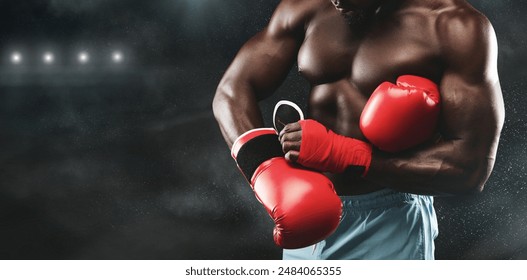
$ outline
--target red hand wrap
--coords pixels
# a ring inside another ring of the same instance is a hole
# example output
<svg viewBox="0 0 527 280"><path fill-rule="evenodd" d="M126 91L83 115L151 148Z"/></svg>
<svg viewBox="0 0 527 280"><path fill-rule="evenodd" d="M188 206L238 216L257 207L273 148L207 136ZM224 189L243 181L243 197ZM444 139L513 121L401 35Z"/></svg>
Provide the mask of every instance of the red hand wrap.
<svg viewBox="0 0 527 280"><path fill-rule="evenodd" d="M335 173L341 173L351 166L355 166L364 167L363 177L367 174L371 161L372 150L371 145L359 140L339 135L328 129L318 122L313 120L303 120L299 122L302 129L302 135L299 158L296 162L304 166L321 171Z"/></svg>

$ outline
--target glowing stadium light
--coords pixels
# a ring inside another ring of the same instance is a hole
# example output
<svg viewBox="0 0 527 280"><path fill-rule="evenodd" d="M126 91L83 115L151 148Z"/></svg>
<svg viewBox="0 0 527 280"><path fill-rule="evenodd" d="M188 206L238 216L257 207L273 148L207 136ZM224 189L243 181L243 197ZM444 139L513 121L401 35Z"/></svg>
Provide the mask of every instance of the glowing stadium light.
<svg viewBox="0 0 527 280"><path fill-rule="evenodd" d="M116 51L112 53L112 59L114 63L118 63L122 62L123 58L123 56L121 52L117 51Z"/></svg>
<svg viewBox="0 0 527 280"><path fill-rule="evenodd" d="M14 64L20 64L22 61L22 55L18 52L14 52L11 56L11 62Z"/></svg>
<svg viewBox="0 0 527 280"><path fill-rule="evenodd" d="M89 54L86 52L80 52L78 56L78 61L82 64L86 64L89 60Z"/></svg>
<svg viewBox="0 0 527 280"><path fill-rule="evenodd" d="M49 52L45 52L47 53L44 53L43 58L43 62L46 64L52 64L54 62L55 58L53 54Z"/></svg>

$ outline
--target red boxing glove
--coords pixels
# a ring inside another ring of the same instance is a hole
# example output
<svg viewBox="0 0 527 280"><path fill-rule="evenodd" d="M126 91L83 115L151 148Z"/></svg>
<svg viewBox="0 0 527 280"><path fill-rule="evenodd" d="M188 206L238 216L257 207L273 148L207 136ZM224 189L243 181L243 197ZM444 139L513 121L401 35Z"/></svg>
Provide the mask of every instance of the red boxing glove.
<svg viewBox="0 0 527 280"><path fill-rule="evenodd" d="M277 134L274 129L268 128L251 130L240 136L232 146L232 156L236 161L239 168L250 183L258 200L262 203L275 223L274 234L274 241L278 246L289 249L301 248L317 243L333 233L339 224L342 212L342 202L335 192L332 182L321 173L305 169L287 162L283 156L282 148L277 138Z"/></svg>
<svg viewBox="0 0 527 280"><path fill-rule="evenodd" d="M394 152L401 151L419 144L432 137L436 128L440 109L440 96L438 88L436 84L428 79L416 76L406 75L398 78L396 86L389 82L382 83L373 93L365 106L360 119L360 128L364 135L370 142L381 150L389 152Z"/></svg>
<svg viewBox="0 0 527 280"><path fill-rule="evenodd" d="M328 129L318 122L314 120L301 120L300 123L302 130L302 137L299 155L297 162L306 167L325 172L337 173L341 173L350 168L357 168L360 173L364 176L368 171L371 161L372 150L371 145L359 140L339 135Z"/></svg>

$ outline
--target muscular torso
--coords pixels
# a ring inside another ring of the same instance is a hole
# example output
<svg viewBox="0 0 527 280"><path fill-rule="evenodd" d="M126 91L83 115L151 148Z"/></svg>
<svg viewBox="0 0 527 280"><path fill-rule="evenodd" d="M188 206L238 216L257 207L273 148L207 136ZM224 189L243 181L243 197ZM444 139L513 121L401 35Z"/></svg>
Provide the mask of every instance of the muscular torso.
<svg viewBox="0 0 527 280"><path fill-rule="evenodd" d="M328 0L322 0L326 5L317 12L306 26L306 33L298 54L298 65L300 73L311 83L308 117L315 119L339 134L359 139L366 140L359 129L359 119L364 106L374 89L384 81L394 82L399 75L410 74L425 77L438 83L441 78L442 70L435 27L436 17L434 12L427 8L419 7L403 10L387 15L374 22L364 34L356 34L343 17L335 9ZM331 176L339 195L349 195L367 193L384 187L345 173Z"/></svg>
<svg viewBox="0 0 527 280"><path fill-rule="evenodd" d="M341 174L331 177L339 195L349 195L367 193L386 187L407 192L436 195L465 193L481 191L493 167L504 117L504 108L497 68L497 40L489 20L463 0L348 0L344 2L366 7L367 3L380 5L367 28L351 27L329 0L281 0L267 27L249 40L238 53L219 84L213 103L214 113L227 144L231 146L238 137L245 132L265 125L258 102L276 91L296 61L301 73L311 85L307 115L339 134L366 141L359 128L360 116L367 101L376 87L384 81L395 82L400 75L414 75L427 78L437 83L441 94L441 107L437 129L440 140L424 143L418 148L392 154L374 151L366 180L354 174ZM301 144L301 131L286 132L290 140L282 148L293 162L298 155Z"/></svg>

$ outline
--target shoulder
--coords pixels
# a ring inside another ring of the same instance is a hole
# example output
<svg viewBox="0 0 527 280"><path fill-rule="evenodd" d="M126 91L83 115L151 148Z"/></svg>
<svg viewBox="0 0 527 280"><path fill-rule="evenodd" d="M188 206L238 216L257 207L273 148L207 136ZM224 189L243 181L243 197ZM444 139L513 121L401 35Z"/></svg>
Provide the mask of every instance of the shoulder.
<svg viewBox="0 0 527 280"><path fill-rule="evenodd" d="M290 32L301 33L305 32L305 28L314 17L318 11L320 11L322 7L328 6L331 2L328 0L281 0L274 12L268 27L268 32L275 34L279 34L285 32Z"/></svg>
<svg viewBox="0 0 527 280"><path fill-rule="evenodd" d="M436 23L436 30L442 54L448 65L452 67L460 66L464 67L468 71L485 73L497 58L497 42L495 33L491 23L485 16L467 3L464 3L445 10L439 13Z"/></svg>
<svg viewBox="0 0 527 280"><path fill-rule="evenodd" d="M488 42L489 38L493 32L492 26L489 20L482 14L470 6L466 5L461 6L457 6L440 13L437 18L436 28L439 38L443 44L442 45L447 47L454 45L459 49L464 49L476 46L482 43Z"/></svg>

